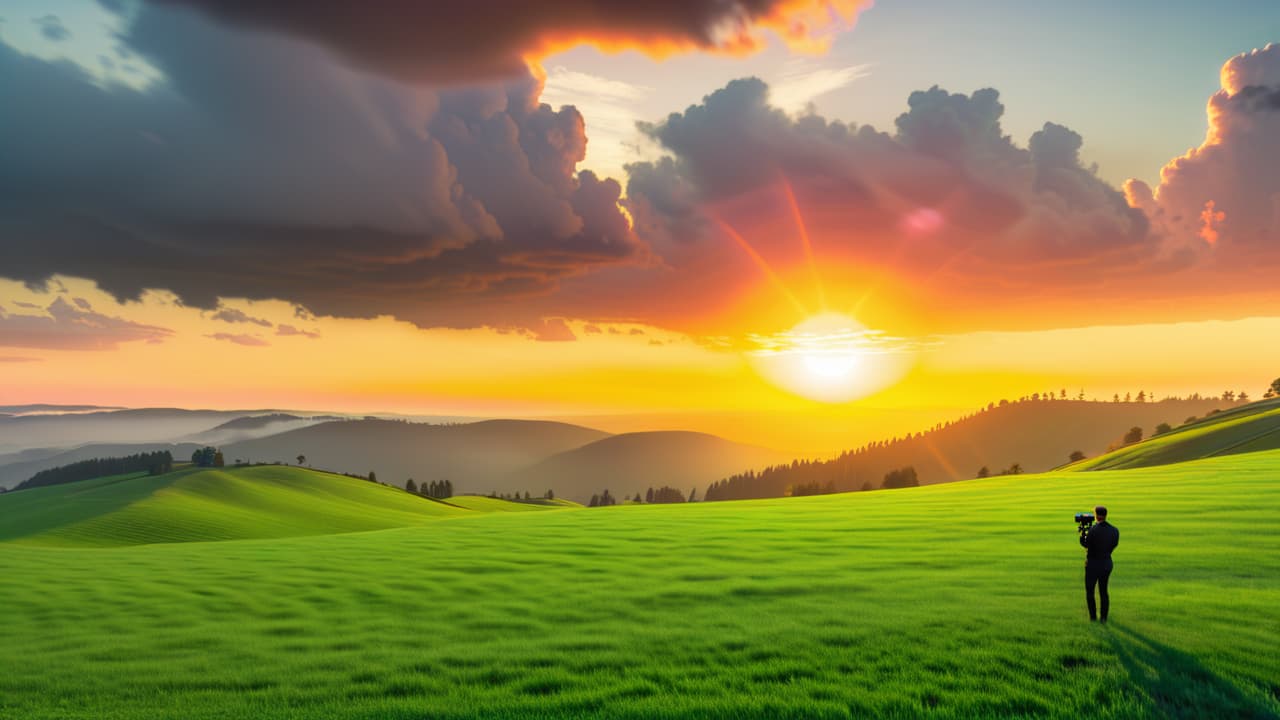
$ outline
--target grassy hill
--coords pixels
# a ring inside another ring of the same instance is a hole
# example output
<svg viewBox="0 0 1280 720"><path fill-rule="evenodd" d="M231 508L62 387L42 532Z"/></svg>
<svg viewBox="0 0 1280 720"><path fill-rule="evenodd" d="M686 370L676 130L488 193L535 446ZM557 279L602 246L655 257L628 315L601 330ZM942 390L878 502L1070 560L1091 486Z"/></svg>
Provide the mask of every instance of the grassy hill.
<svg viewBox="0 0 1280 720"><path fill-rule="evenodd" d="M1072 465L1071 470L1122 469L1162 465L1215 456L1280 449L1280 399L1252 403L1208 416L1200 420L1186 424L1169 432Z"/></svg>
<svg viewBox="0 0 1280 720"><path fill-rule="evenodd" d="M790 462L749 478L731 477L718 494L722 498L782 497L792 488L803 484L832 485L840 491L880 488L887 472L908 466L914 467L921 485L973 479L984 466L993 475L1017 463L1024 472L1041 472L1062 466L1075 449L1092 456L1103 452L1135 425L1150 433L1160 423L1179 424L1192 415L1198 416L1233 404L1219 399L1172 399L1155 402L1106 402L1054 399L1022 400L998 406L994 404L971 415L919 433L875 442L849 451L831 460Z"/></svg>
<svg viewBox="0 0 1280 720"><path fill-rule="evenodd" d="M1145 469L1017 476L882 492L738 502L627 506L560 512L485 513L369 533L113 548L55 548L0 542L0 640L0 716L32 719L181 717L188 718L666 718L1276 718L1280 711L1280 452L1261 452ZM1116 553L1111 625L1089 625L1081 598L1082 554L1070 516L1099 502L1109 505L1123 539Z"/></svg>
<svg viewBox="0 0 1280 720"><path fill-rule="evenodd" d="M730 473L783 461L787 456L775 451L737 443L709 434L679 431L620 433L556 455L516 473L511 483L519 487L551 487L558 493L583 503L593 494L608 488L614 496L625 499L651 487L672 486L687 494L695 486L701 491L710 483Z"/></svg>
<svg viewBox="0 0 1280 720"><path fill-rule="evenodd" d="M298 454L306 455L308 464L362 475L374 470L381 481L402 486L410 477L420 483L449 478L460 492L544 492L548 487L515 486L508 481L512 473L552 455L607 437L606 433L570 424L540 421L499 420L443 425L368 419L355 421L331 422L253 440L231 444L222 448L229 462L236 458L259 462L284 461L292 464Z"/></svg>
<svg viewBox="0 0 1280 720"><path fill-rule="evenodd" d="M275 538L374 530L415 525L439 519L507 509L539 509L543 507L487 499L482 508L436 502L375 483L296 467L264 466L258 467L210 469L188 468L152 478L142 473L103 478L0 495L0 540L29 544L94 547L257 538Z"/></svg>

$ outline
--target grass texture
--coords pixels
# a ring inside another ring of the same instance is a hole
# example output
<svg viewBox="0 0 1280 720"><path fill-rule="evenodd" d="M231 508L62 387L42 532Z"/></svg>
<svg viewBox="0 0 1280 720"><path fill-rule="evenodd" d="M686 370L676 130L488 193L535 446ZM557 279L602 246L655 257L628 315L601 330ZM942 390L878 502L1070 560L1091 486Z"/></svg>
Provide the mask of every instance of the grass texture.
<svg viewBox="0 0 1280 720"><path fill-rule="evenodd" d="M470 512L372 532L117 547L128 534L105 525L103 547L50 547L87 539L94 520L136 511L199 479L196 474L139 481L164 485L139 501L0 544L0 718L117 720L137 718L655 718L1275 718L1280 705L1280 451L1136 470L1013 476L893 491L757 501L627 506L552 512ZM1088 624L1082 594L1082 557L1070 515L1105 502L1123 536L1115 557L1111 625ZM243 489L238 470L199 496L253 493L255 503L284 489ZM371 496L361 495L349 531L411 509L366 510ZM321 512L308 504L296 527L319 530ZM241 532L256 521L235 516Z"/></svg>

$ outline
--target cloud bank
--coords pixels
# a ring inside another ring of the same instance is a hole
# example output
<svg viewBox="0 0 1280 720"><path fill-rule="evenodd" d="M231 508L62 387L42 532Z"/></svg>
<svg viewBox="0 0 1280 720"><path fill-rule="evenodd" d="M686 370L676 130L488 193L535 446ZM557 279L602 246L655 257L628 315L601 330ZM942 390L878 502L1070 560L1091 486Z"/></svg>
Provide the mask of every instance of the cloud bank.
<svg viewBox="0 0 1280 720"><path fill-rule="evenodd" d="M213 16L242 26L283 32L327 46L362 67L414 82L454 83L515 77L525 74L529 63L556 51L586 43L609 50L637 49L659 57L694 50L742 54L759 48L764 42L763 31L771 31L793 46L803 48L823 47L831 30L851 25L859 9L871 3L854 0L569 0L526 2L487 0L442 3L411 0L381 0L375 12L365 5L344 0L323 0L260 2L256 0L155 0L159 3L197 7Z"/></svg>
<svg viewBox="0 0 1280 720"><path fill-rule="evenodd" d="M1132 180L1122 191L1101 180L1079 157L1086 138L1052 121L1024 140L1008 137L1001 125L1004 108L994 88L961 95L936 87L913 93L890 130L783 111L760 79L736 80L683 111L638 127L665 155L626 167L625 184L578 169L588 141L584 118L574 107L541 104L542 83L523 62L560 39L546 27L617 38L624 46L714 49L747 48L764 28L784 27L792 39L819 37L815 7L851 21L855 4L768 2L618 4L594 2L556 4L542 21L516 6L489 42L428 43L447 23L411 23L421 13L458 14L457 38L468 38L493 7L404 3L358 27L343 22L351 3L174 2L144 3L120 39L126 52L146 59L165 78L143 90L99 84L73 64L38 61L0 43L0 127L0 275L38 286L57 274L88 278L121 301L158 287L230 324L271 324L222 305L221 299L284 300L298 305L298 318L395 316L423 327L493 327L548 341L576 339L567 320L648 324L705 335L727 314L764 320L750 331L773 332L772 307L792 303L815 310L839 288L863 297L893 285L916 330L950 329L948 317L982 325L999 312L1022 312L1026 323L1112 322L1117 306L1135 314L1168 312L1170 298L1194 298L1204 314L1271 311L1266 302L1224 310L1239 292L1270 296L1280 217L1280 51L1274 46L1233 58L1223 69L1222 89L1209 101L1210 131L1202 145L1168 164L1156 189ZM791 91L799 97L857 77L853 69ZM635 88L579 75L561 80L626 94ZM404 81L434 78L452 63L461 68L446 87ZM279 325L276 335L310 337L310 331ZM593 26L605 4L620 13ZM1051 304L1059 316L1032 317Z"/></svg>

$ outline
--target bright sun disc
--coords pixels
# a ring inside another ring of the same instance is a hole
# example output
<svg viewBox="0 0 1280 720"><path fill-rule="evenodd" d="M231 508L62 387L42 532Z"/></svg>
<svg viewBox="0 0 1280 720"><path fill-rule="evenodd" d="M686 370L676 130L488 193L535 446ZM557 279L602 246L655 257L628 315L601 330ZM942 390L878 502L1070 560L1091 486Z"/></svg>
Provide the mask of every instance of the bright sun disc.
<svg viewBox="0 0 1280 720"><path fill-rule="evenodd" d="M872 393L893 383L906 371L907 351L879 333L869 330L849 316L837 313L824 313L810 318L786 332L771 336L752 338L761 347L751 353L753 364L763 376L783 388L802 396L826 402L846 402Z"/></svg>

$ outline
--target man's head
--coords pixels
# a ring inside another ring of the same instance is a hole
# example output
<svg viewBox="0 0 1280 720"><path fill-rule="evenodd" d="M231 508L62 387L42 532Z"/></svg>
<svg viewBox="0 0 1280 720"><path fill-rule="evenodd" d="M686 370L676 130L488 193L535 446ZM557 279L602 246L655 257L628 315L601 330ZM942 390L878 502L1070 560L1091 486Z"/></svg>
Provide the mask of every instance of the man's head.
<svg viewBox="0 0 1280 720"><path fill-rule="evenodd" d="M1107 517L1107 507L1099 505L1095 507L1095 515L1099 521L1105 521Z"/></svg>

